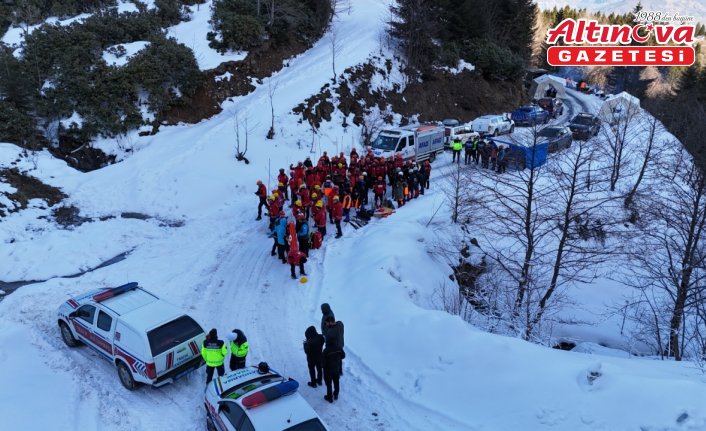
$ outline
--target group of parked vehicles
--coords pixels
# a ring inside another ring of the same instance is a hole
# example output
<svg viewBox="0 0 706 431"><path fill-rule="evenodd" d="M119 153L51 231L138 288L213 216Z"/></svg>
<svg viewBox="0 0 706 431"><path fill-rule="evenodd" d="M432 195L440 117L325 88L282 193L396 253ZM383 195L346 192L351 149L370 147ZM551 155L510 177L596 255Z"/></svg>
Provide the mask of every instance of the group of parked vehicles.
<svg viewBox="0 0 706 431"><path fill-rule="evenodd" d="M405 161L414 158L419 162L429 159L433 161L444 149L448 149L454 140L459 139L464 143L470 139L481 138L496 138L501 135L514 133L516 126L531 126L546 124L564 114L564 102L558 97L544 97L537 100L535 104L520 107L511 113L484 115L466 124L461 124L458 120L448 119L439 124L416 125L388 128L381 131L371 147L374 156L388 158L399 154ZM601 122L595 115L587 113L579 113L570 121L568 126L544 126L538 133L540 143L548 143L548 152L555 152L569 147L574 139L587 139L599 133Z"/></svg>
<svg viewBox="0 0 706 431"><path fill-rule="evenodd" d="M119 380L126 389L134 390L141 384L159 387L174 382L204 365L200 350L206 337L203 328L185 312L132 282L121 286L97 289L69 299L59 307L57 321L62 339L68 347L87 346L116 366ZM297 391L298 383L268 368L247 367L226 374L213 380L206 388L204 400L208 430L231 431L253 430L325 431L326 427L312 408Z"/></svg>

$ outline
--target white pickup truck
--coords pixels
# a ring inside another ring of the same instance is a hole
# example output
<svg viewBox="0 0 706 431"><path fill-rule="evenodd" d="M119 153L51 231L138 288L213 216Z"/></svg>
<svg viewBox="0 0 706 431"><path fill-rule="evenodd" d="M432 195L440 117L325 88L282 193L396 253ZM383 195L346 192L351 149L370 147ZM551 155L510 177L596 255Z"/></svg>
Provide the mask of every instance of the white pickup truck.
<svg viewBox="0 0 706 431"><path fill-rule="evenodd" d="M405 161L415 157L418 163L427 159L433 161L437 154L443 153L444 149L444 127L436 125L411 125L408 126L386 129L381 132L372 144L373 156L378 157L390 158L399 153Z"/></svg>
<svg viewBox="0 0 706 431"><path fill-rule="evenodd" d="M132 390L142 383L158 387L174 381L203 365L200 349L206 335L199 324L177 307L162 300L155 295L139 287L137 283L133 282L118 287L97 289L67 300L58 310L58 325L64 342L70 347L75 347L82 343L88 346L117 367L120 381L127 389Z"/></svg>
<svg viewBox="0 0 706 431"><path fill-rule="evenodd" d="M471 124L472 131L479 133L484 136L488 135L496 137L501 134L514 132L514 121L510 118L509 114L504 114L500 115L486 115L476 118Z"/></svg>

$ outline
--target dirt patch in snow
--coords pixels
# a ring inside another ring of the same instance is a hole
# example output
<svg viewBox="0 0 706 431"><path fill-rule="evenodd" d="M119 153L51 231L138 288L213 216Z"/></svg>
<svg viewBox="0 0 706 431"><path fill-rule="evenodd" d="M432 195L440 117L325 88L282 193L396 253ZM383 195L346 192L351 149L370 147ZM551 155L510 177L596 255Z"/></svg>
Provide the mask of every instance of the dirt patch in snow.
<svg viewBox="0 0 706 431"><path fill-rule="evenodd" d="M474 72L465 71L456 75L443 72L432 75L428 75L426 81L409 84L402 92L389 91L384 95L392 106L393 111L408 117L419 114L419 122L437 121L447 118L456 118L463 122L468 122L481 115L495 113L511 112L525 100L526 96L522 88L521 82L487 81Z"/></svg>
<svg viewBox="0 0 706 431"><path fill-rule="evenodd" d="M268 40L260 46L250 51L245 59L237 61L224 62L216 68L204 72L206 76L202 85L198 87L190 103L181 106L177 106L163 113L153 124L152 134L156 133L160 125L164 124L169 125L181 122L188 123L196 123L202 120L213 116L221 111L220 104L229 98L246 95L254 90L253 80L258 82L284 67L288 67L288 59L304 52L312 46L299 42L293 41L285 46L278 45ZM223 75L227 72L231 74L230 78L216 80L216 77Z"/></svg>
<svg viewBox="0 0 706 431"><path fill-rule="evenodd" d="M46 184L34 177L25 174L21 172L16 168L4 168L0 170L0 180L12 187L15 191L2 194L14 203L14 207L11 208L0 202L0 217L6 216L9 213L15 212L27 208L29 201L33 199L40 199L45 201L49 207L55 205L67 197L60 189Z"/></svg>
<svg viewBox="0 0 706 431"><path fill-rule="evenodd" d="M371 84L378 75L383 80L389 79L393 68L392 60L387 59L383 62L379 57L373 57L372 61L346 69L340 76L336 85L326 84L319 93L307 99L293 110L315 128L319 127L322 121L330 121L332 112L337 108L347 117L353 115L353 123L357 125L363 124L366 112L371 108L377 106L382 113L388 105L394 113L403 115L402 123L406 124L418 115L419 122L439 121L445 118L456 118L465 123L483 114L509 112L527 100L521 82L487 81L475 72L467 71L455 75L444 71L438 71L433 74L425 75L423 82L410 83L403 91L400 85L395 83L387 90L373 88ZM384 121L391 123L391 116Z"/></svg>

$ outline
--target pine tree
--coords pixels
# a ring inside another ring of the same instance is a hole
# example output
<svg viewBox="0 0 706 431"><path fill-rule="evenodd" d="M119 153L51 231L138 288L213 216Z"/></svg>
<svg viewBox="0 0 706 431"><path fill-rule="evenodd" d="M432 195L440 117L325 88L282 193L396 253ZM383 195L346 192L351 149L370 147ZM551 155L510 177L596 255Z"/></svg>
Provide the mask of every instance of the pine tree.
<svg viewBox="0 0 706 431"><path fill-rule="evenodd" d="M432 40L437 34L437 25L434 18L439 16L434 13L434 2L429 0L399 0L396 5L391 6L391 10L397 19L390 23L392 36L398 39L408 66L406 71L408 76L413 77L419 72L423 73L429 70L437 59L437 50Z"/></svg>

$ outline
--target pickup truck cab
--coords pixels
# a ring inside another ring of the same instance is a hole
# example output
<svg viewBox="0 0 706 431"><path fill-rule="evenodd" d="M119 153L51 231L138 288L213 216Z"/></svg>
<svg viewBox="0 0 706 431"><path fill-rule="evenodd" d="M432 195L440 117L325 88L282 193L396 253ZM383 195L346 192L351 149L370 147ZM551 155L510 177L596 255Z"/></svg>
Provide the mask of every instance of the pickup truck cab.
<svg viewBox="0 0 706 431"><path fill-rule="evenodd" d="M472 130L483 136L491 136L495 137L501 134L514 132L514 121L511 119L509 114L503 114L501 115L486 115L476 118L471 124Z"/></svg>
<svg viewBox="0 0 706 431"><path fill-rule="evenodd" d="M166 302L132 282L118 287L97 289L68 300L58 308L58 324L62 338L67 346L75 347L83 343L116 366L120 380L125 388L132 390L142 383L158 387L174 381L203 365L199 349L205 338L205 333L199 324L177 307Z"/></svg>

